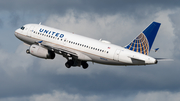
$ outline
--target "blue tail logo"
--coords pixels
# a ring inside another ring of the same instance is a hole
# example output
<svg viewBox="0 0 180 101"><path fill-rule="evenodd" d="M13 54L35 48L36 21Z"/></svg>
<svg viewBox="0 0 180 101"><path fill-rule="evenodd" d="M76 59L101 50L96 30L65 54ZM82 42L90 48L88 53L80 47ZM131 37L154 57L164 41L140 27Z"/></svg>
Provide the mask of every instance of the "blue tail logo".
<svg viewBox="0 0 180 101"><path fill-rule="evenodd" d="M127 49L137 52L147 55L148 55L150 51L153 44L153 43L158 31L161 24L157 22L153 22L139 35L138 36L138 37L134 39L131 43L124 47Z"/></svg>

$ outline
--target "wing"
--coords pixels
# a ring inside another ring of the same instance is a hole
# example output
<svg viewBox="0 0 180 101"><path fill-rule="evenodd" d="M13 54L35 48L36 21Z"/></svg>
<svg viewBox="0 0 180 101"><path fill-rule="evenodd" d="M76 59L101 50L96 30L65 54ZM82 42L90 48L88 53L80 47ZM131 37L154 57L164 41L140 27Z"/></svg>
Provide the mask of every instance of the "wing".
<svg viewBox="0 0 180 101"><path fill-rule="evenodd" d="M53 51L58 54L63 55L63 57L67 58L68 59L69 57L73 57L72 58L81 60L86 61L91 61L92 59L88 56L83 53L76 50L71 49L69 48L54 44L47 42L41 41L37 41L39 42L35 42L35 43L40 45L41 46L45 48Z"/></svg>

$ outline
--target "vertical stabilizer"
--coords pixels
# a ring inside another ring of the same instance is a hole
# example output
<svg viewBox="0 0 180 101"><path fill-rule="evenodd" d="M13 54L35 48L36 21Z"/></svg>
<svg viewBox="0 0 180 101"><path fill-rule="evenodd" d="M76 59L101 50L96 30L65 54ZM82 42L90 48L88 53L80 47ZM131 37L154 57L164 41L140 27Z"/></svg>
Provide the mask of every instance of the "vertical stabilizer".
<svg viewBox="0 0 180 101"><path fill-rule="evenodd" d="M148 55L150 51L153 44L153 43L158 31L161 24L157 22L153 22L139 35L138 36L138 37L134 39L131 43L124 47L127 49L137 52L147 55Z"/></svg>

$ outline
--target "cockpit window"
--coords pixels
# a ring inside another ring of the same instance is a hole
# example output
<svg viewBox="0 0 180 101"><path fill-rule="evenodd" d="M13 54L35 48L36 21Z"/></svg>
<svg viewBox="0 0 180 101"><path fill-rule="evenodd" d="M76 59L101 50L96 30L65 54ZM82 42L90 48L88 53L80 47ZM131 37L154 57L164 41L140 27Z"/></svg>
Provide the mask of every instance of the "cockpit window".
<svg viewBox="0 0 180 101"><path fill-rule="evenodd" d="M20 28L23 30L26 28L23 26Z"/></svg>

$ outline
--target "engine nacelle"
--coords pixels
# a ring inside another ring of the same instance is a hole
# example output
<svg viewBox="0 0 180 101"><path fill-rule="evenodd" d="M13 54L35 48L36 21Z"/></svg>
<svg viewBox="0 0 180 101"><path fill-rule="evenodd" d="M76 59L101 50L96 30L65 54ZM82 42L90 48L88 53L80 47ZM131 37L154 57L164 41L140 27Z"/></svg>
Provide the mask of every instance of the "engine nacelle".
<svg viewBox="0 0 180 101"><path fill-rule="evenodd" d="M31 45L29 49L26 50L27 53L40 58L49 59L54 59L55 57L55 53L52 51L37 45Z"/></svg>

